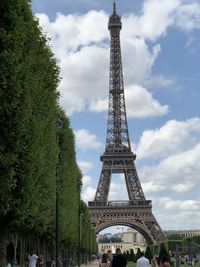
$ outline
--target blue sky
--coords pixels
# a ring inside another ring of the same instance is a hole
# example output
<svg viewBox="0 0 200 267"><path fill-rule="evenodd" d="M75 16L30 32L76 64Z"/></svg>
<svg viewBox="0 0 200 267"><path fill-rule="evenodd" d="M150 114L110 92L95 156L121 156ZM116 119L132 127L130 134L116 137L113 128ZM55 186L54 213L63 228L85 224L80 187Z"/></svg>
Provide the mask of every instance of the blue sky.
<svg viewBox="0 0 200 267"><path fill-rule="evenodd" d="M127 113L128 117L129 133L132 145L132 149L137 155L136 165L146 198L153 200L153 212L164 230L173 229L198 229L200 224L200 197L199 193L200 185L200 111L199 105L200 93L200 2L196 0L117 0L117 11L122 17L121 43ZM51 38L51 46L61 70L62 79L59 88L61 95L60 102L69 117L76 136L76 147L78 163L84 175L82 196L85 201L93 200L101 169L100 155L104 152L104 146L106 137L109 63L109 33L107 29L108 17L112 11L112 0L97 0L33 0L32 8L39 20L44 32ZM124 177L113 175L109 200L127 199Z"/></svg>

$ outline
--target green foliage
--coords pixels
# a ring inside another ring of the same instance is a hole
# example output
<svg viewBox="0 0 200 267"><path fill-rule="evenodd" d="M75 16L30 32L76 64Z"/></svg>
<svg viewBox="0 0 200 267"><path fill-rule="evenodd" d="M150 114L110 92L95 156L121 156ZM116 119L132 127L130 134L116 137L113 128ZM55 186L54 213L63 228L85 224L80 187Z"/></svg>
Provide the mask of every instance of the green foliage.
<svg viewBox="0 0 200 267"><path fill-rule="evenodd" d="M0 124L1 131L0 144L0 168L1 172L0 201L0 218L1 224L6 224L12 229L31 229L35 228L38 232L42 232L51 225L54 212L55 186L56 146L55 114L57 103L58 68L44 36L42 35L38 26L38 22L33 18L29 4L29 2L24 0L8 1L3 0L0 5L1 14L0 21L0 37L1 41L0 48L0 100L1 104L0 111L0 115L1 119ZM46 206L43 205L43 199L46 199Z"/></svg>
<svg viewBox="0 0 200 267"><path fill-rule="evenodd" d="M151 245L151 250L153 255L158 255L160 250L160 246L157 244L153 245Z"/></svg>
<svg viewBox="0 0 200 267"><path fill-rule="evenodd" d="M118 243L122 242L122 238L120 237L111 237L103 236L99 239L99 243Z"/></svg>
<svg viewBox="0 0 200 267"><path fill-rule="evenodd" d="M130 254L128 250L127 249L126 254L127 261L130 261Z"/></svg>
<svg viewBox="0 0 200 267"><path fill-rule="evenodd" d="M28 237L32 239L36 237L50 240L52 245L55 237L55 214L56 180L58 183L60 210L61 246L76 251L78 240L77 234L79 215L79 207L82 175L76 162L74 135L68 119L58 105L58 99L59 95L57 89L59 81L59 69L45 37L41 32L37 21L32 14L29 0L1 0L0 5L0 110L0 127L1 131L0 140L0 228L12 233L16 232L24 238ZM81 202L84 209L81 215L82 243L82 250L96 252L96 240L94 231L89 221L88 209L85 203ZM56 112L60 113L64 126L60 129L56 129ZM85 236L85 243L82 242ZM59 153L59 161L57 156Z"/></svg>
<svg viewBox="0 0 200 267"><path fill-rule="evenodd" d="M151 261L151 260L153 257L151 250L152 249L148 246L147 245L145 253L145 257L149 260L150 263Z"/></svg>
<svg viewBox="0 0 200 267"><path fill-rule="evenodd" d="M135 256L133 248L132 250L131 248L129 257L130 261L135 262Z"/></svg>
<svg viewBox="0 0 200 267"><path fill-rule="evenodd" d="M166 247L168 251L173 251L171 252L176 251L176 246L178 245L179 248L182 248L183 241L181 240L167 240L166 245Z"/></svg>
<svg viewBox="0 0 200 267"><path fill-rule="evenodd" d="M130 262L128 262L127 267L135 267L136 265L136 263Z"/></svg>
<svg viewBox="0 0 200 267"><path fill-rule="evenodd" d="M90 220L89 211L86 204L82 201L81 202L81 248L83 252L89 254L87 253L97 252L96 249L96 237L94 229L91 225Z"/></svg>
<svg viewBox="0 0 200 267"><path fill-rule="evenodd" d="M192 242L196 244L200 245L200 234L199 236L195 236L192 238Z"/></svg>
<svg viewBox="0 0 200 267"><path fill-rule="evenodd" d="M69 121L62 110L59 110L59 114L61 115L61 119L63 123L63 127L59 131L58 135L59 149L59 159L57 168L57 172L59 177L58 188L59 192L60 210L61 241L63 245L68 247L73 248L77 247L77 234L78 224L79 202L79 180L82 175L81 174L76 161L75 146L74 135L71 128L70 129Z"/></svg>
<svg viewBox="0 0 200 267"><path fill-rule="evenodd" d="M168 251L167 251L165 243L163 243L165 242L161 243L160 248L159 257L158 258L160 262L165 256L170 262L170 257Z"/></svg>
<svg viewBox="0 0 200 267"><path fill-rule="evenodd" d="M171 234L167 236L167 240L183 240L183 237L178 234Z"/></svg>
<svg viewBox="0 0 200 267"><path fill-rule="evenodd" d="M135 261L136 263L139 258L140 258L141 252L140 248L138 248L135 256Z"/></svg>

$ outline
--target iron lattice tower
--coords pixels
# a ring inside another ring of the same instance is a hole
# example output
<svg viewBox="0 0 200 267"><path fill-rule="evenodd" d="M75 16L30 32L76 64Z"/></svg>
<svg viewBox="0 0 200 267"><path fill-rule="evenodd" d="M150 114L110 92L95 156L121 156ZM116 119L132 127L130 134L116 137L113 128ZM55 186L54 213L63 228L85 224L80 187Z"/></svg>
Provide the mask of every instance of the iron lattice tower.
<svg viewBox="0 0 200 267"><path fill-rule="evenodd" d="M123 78L121 53L120 40L120 31L122 27L121 19L116 12L115 2L113 5L113 12L109 19L108 26L110 33L111 40L110 51L110 65L109 88L109 97L108 118L106 144L104 153L100 158L103 163L101 174L95 196L94 201L89 202L89 206L91 215L91 219L95 227L97 233L108 226L121 224L133 227L141 233L146 239L149 244L161 241L164 239L163 233L158 223L152 213L151 200L146 200L138 176L134 162L136 156L131 150L126 113ZM128 193L129 201L122 201L118 202L108 201L108 197L112 173L124 173Z"/></svg>

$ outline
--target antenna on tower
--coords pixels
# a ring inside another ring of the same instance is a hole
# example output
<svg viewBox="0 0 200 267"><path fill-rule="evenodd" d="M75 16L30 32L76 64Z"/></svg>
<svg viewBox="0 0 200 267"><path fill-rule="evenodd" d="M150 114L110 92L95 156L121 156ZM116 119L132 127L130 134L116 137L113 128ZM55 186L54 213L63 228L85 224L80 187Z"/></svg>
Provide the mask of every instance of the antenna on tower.
<svg viewBox="0 0 200 267"><path fill-rule="evenodd" d="M115 0L113 2L113 13L116 14L116 5Z"/></svg>

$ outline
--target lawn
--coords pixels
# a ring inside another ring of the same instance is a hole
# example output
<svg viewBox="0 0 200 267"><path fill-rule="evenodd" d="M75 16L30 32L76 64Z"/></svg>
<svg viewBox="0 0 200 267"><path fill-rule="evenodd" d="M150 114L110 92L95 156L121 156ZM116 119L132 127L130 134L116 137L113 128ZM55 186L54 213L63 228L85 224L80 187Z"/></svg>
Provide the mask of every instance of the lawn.
<svg viewBox="0 0 200 267"><path fill-rule="evenodd" d="M135 267L136 265L136 263L130 262L128 262L127 267Z"/></svg>
<svg viewBox="0 0 200 267"><path fill-rule="evenodd" d="M136 267L136 263L130 262L128 262L127 267ZM180 264L179 267L191 267L191 265L185 264ZM199 262L195 264L194 267L200 267L200 262Z"/></svg>

